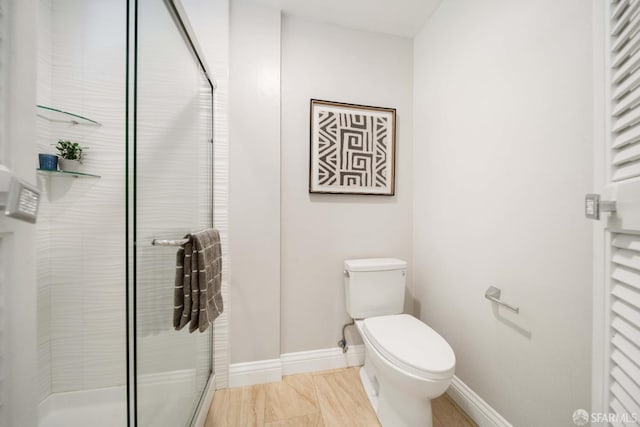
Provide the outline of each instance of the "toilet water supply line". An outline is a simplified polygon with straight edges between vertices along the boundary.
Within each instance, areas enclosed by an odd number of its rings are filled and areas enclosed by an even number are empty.
[[[345,353],[347,352],[348,348],[345,336],[345,331],[348,326],[352,326],[356,324],[353,318],[349,323],[343,325],[342,330],[342,340],[339,341],[338,344],[342,349],[342,352]]]

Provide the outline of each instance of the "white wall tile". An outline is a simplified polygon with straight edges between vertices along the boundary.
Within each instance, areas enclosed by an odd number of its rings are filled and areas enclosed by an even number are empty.
[[[50,273],[51,267],[49,255],[49,243],[51,238],[50,217],[51,213],[49,204],[42,202],[39,209],[39,217],[36,225],[37,277],[38,292],[37,301],[38,310],[37,314],[38,326],[37,334],[38,338],[38,400],[42,400],[51,393],[51,280]],[[52,93],[52,46],[51,42],[52,10],[51,0],[39,0],[38,5],[38,42],[37,71],[37,103],[50,106]],[[50,128],[45,120],[37,119],[37,137],[39,147],[45,147],[44,152],[51,153],[50,147],[46,147],[51,138],[50,133]]]
[[[39,298],[40,398],[54,392],[120,385],[125,383],[125,238],[124,174],[125,158],[125,37],[126,11],[124,2],[97,0],[79,2],[72,0],[41,0],[41,17],[38,103],[86,116],[103,124],[97,128],[51,123],[38,119],[39,150],[43,152],[55,153],[54,145],[58,139],[71,139],[87,147],[83,171],[100,175],[102,179],[79,179],[40,177],[38,181],[44,193],[38,225],[38,253],[39,287],[43,298]],[[48,374],[52,381],[45,381]]]

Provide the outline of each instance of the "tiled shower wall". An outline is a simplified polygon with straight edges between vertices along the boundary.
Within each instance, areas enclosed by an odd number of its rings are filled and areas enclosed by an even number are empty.
[[[37,279],[38,287],[37,291],[38,319],[38,363],[39,401],[51,393],[51,291],[49,245],[51,239],[50,234],[50,215],[49,203],[43,199],[40,208],[37,226]],[[38,29],[38,65],[37,88],[38,103],[44,105],[51,105],[52,71],[51,60],[52,50],[51,37],[52,13],[50,0],[41,0],[39,4]],[[38,143],[40,147],[51,142],[51,136],[50,127],[46,121],[39,119],[37,123],[37,129]],[[51,152],[47,148],[46,152]]]
[[[126,6],[124,1],[102,0],[41,0],[39,12],[38,103],[84,116],[102,123],[100,127],[53,123],[38,118],[38,140],[40,152],[55,153],[54,145],[58,139],[70,139],[88,147],[83,167],[85,172],[100,175],[100,179],[39,176],[39,185],[44,194],[37,226],[38,270],[38,300],[39,394],[41,399],[52,393],[106,387],[125,384],[125,173],[125,136]]]

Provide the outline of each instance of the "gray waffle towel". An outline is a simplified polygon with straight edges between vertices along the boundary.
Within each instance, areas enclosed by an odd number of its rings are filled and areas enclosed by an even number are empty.
[[[189,331],[193,332],[198,329],[202,332],[214,321],[223,310],[221,287],[222,256],[219,230],[210,229],[184,236],[190,240],[178,249],[176,257],[176,270],[174,296],[174,309],[173,324],[175,329],[180,330],[189,322]]]

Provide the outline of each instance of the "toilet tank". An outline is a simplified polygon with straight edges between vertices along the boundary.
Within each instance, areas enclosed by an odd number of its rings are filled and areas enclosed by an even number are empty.
[[[345,277],[346,306],[348,314],[354,319],[360,319],[377,316],[403,313],[407,262],[402,260],[391,258],[376,258],[374,259],[353,259],[344,261]]]

